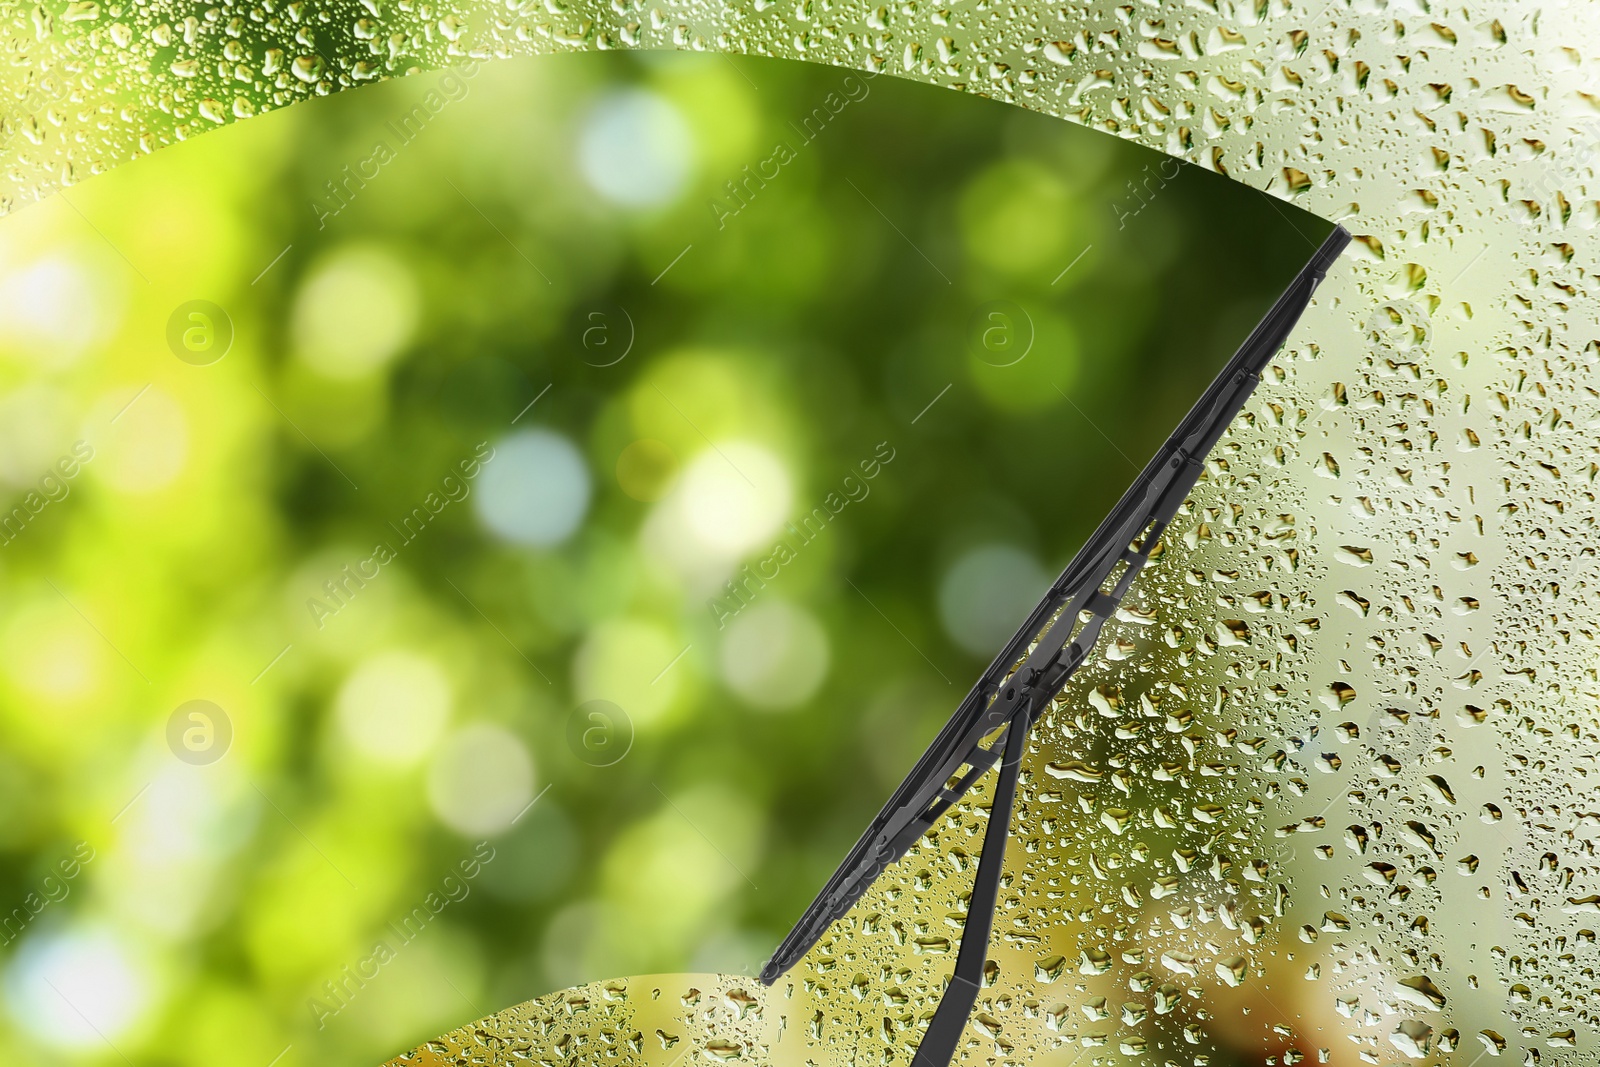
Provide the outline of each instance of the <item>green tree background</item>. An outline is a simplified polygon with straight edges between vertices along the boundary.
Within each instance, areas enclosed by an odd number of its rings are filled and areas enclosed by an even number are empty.
[[[16,509],[0,553],[0,905],[16,917],[1,949],[8,1063],[374,1063],[456,1024],[558,987],[622,973],[755,970],[998,647],[1325,233],[1328,225],[1226,180],[1105,136],[991,102],[841,70],[725,56],[606,55],[503,62],[391,82],[226,128],[74,189],[0,226],[0,468]]]

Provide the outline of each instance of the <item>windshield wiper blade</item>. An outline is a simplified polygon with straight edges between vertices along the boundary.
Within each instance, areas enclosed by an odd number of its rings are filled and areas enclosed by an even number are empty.
[[[1281,348],[1326,273],[1352,238],[1342,227],[1335,227],[1056,581],[978,681],[764,967],[760,979],[769,986],[791,969],[892,863],[896,862],[999,760],[1001,767],[954,976],[916,1054],[917,1067],[947,1067],[975,1001],[988,945],[1024,738],[1050,701],[1091,651],[1105,621],[1115,610],[1198,477],[1206,456],[1256,387],[1267,364]],[[1005,733],[986,746],[983,741],[1003,728]]]

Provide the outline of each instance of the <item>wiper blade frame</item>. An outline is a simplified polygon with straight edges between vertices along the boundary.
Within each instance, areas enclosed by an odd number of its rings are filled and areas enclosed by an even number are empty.
[[[1006,835],[994,827],[1008,828],[1023,740],[1052,698],[1092,650],[1104,623],[1116,609],[1197,478],[1207,455],[1256,387],[1268,362],[1279,352],[1327,272],[1352,238],[1337,225],[1181,422],[978,681],[764,967],[760,979],[769,986],[791,969],[892,863],[897,861],[1005,754],[994,797],[1006,810],[992,812],[954,978],[917,1053],[917,1067],[947,1067],[975,998],[993,916],[993,894],[1000,876]],[[1003,727],[1006,735],[985,748],[983,739]]]

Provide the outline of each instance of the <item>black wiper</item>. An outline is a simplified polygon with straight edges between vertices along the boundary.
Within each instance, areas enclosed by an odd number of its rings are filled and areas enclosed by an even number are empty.
[[[1024,739],[1051,699],[1091,652],[1105,620],[1112,615],[1197,478],[1205,458],[1255,388],[1266,365],[1281,348],[1325,274],[1352,238],[1337,226],[1294,279],[984,673],[763,969],[761,980],[769,986],[797,963],[835,921],[847,912],[891,863],[898,861],[997,760],[1002,765],[954,975],[916,1055],[917,1067],[947,1067],[976,998],[986,957]],[[1003,729],[987,747],[983,740]]]

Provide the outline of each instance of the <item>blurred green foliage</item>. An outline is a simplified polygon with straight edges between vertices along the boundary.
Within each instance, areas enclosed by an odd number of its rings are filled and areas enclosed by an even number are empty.
[[[367,88],[230,127],[76,188],[0,226],[0,475],[25,513],[0,550],[0,628],[5,644],[0,743],[0,907],[25,911],[3,954],[8,1063],[373,1063],[461,1022],[563,985],[628,972],[755,969],[981,669],[1323,235],[1328,226],[1237,185],[1114,139],[987,101],[835,69],[721,56],[610,54],[470,66]],[[219,707],[232,735],[219,760],[173,758],[218,724],[171,717],[197,698]],[[91,450],[69,479],[58,460]]]

